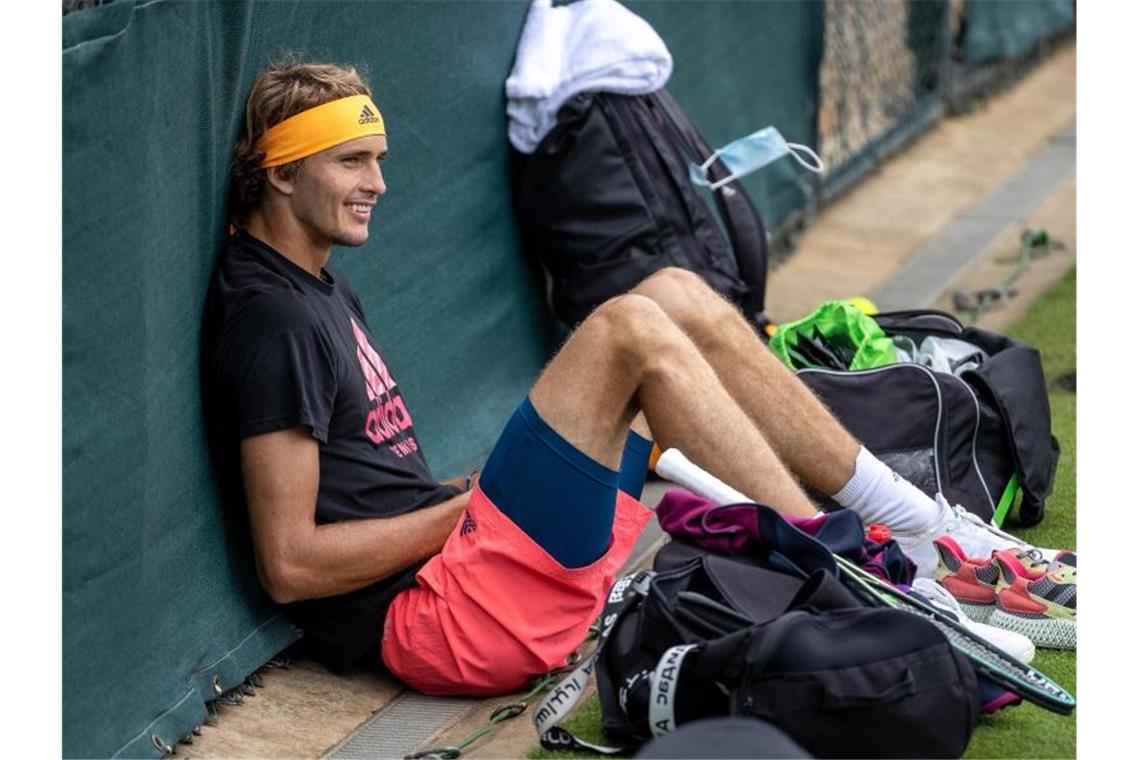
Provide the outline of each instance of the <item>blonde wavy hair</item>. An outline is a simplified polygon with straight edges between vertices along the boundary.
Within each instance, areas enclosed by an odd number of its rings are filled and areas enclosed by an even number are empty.
[[[230,220],[237,228],[244,228],[250,215],[262,202],[267,186],[267,170],[259,167],[265,155],[255,147],[258,140],[269,128],[303,111],[343,97],[358,95],[372,95],[371,89],[355,67],[330,64],[299,63],[287,58],[262,71],[254,81],[245,109],[244,131],[233,151],[230,180]],[[305,159],[277,167],[280,175],[286,178],[293,177]]]

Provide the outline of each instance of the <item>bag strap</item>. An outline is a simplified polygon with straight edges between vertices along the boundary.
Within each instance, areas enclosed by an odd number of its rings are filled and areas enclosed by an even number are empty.
[[[675,707],[679,678],[684,659],[692,650],[697,648],[698,644],[686,644],[672,647],[664,652],[650,678],[649,683],[651,698],[648,711],[649,727],[653,736],[659,736],[664,733],[674,732],[676,728]]]
[[[718,211],[724,223],[742,278],[749,286],[749,293],[746,297],[747,316],[762,323],[768,270],[768,249],[766,231],[760,213],[738,180],[732,180],[713,192]],[[662,88],[648,96],[659,106],[669,125],[695,158],[703,162],[712,155],[713,151],[667,90]],[[729,171],[718,158],[708,169],[709,178],[715,181],[731,175]]]
[[[656,574],[652,571],[642,571],[626,575],[617,581],[611,589],[601,615],[601,629],[595,650],[550,691],[549,695],[538,705],[533,720],[542,748],[553,751],[572,749],[610,755],[626,752],[626,748],[594,744],[583,740],[557,724],[567,717],[584,693],[597,660],[621,616],[641,602],[648,593],[649,583]]]

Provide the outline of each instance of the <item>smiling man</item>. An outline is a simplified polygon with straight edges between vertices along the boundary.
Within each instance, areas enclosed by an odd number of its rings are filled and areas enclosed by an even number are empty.
[[[387,154],[386,127],[366,85],[354,70],[325,65],[281,65],[263,72],[254,83],[247,105],[245,131],[234,151],[230,206],[236,233],[230,236],[212,278],[203,319],[203,383],[206,420],[227,503],[247,507],[260,579],[270,596],[286,605],[318,655],[337,670],[356,664],[367,650],[377,650],[384,610],[398,591],[409,586],[420,561],[439,550],[466,503],[457,484],[436,482],[420,452],[411,419],[397,385],[371,339],[363,309],[347,278],[325,267],[333,245],[359,246],[367,242],[372,209],[386,190],[379,164]]]
[[[357,296],[345,276],[327,266],[333,245],[360,246],[368,240],[370,215],[386,188],[380,166],[388,150],[384,119],[356,70],[328,65],[279,65],[259,75],[248,99],[244,134],[234,153],[230,207],[236,232],[230,236],[212,278],[203,320],[203,385],[207,424],[227,501],[247,511],[260,581],[304,630],[312,652],[335,670],[383,663],[402,680],[427,693],[493,694],[518,689],[532,676],[562,665],[582,640],[651,512],[638,503],[653,435],[663,448],[673,446],[750,497],[793,516],[817,513],[796,477],[871,521],[887,523],[930,574],[935,536],[950,533],[975,556],[1019,542],[978,525],[900,479],[849,436],[809,391],[768,352],[734,308],[687,271],[665,270],[595,310],[562,346],[508,422],[477,481],[437,482],[426,463],[399,386],[381,354]]]

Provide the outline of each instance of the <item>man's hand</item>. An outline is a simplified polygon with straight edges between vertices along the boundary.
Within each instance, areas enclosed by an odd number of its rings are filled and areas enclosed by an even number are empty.
[[[316,499],[319,481],[319,446],[306,427],[298,427],[243,439],[241,446],[241,462],[259,575],[263,586],[274,600],[281,603],[345,593],[386,578],[438,552],[466,506],[468,495],[464,493],[440,504],[397,517],[365,519],[317,526],[315,521]]]
[[[474,470],[469,476],[459,476],[441,481],[442,484],[452,486],[456,488],[461,492],[465,493],[473,489],[478,480],[479,472]]]

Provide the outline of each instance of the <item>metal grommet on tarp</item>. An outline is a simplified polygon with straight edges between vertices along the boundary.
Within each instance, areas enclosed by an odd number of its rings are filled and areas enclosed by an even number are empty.
[[[173,747],[165,742],[159,734],[151,734],[151,740],[154,746],[166,755],[174,754]]]

